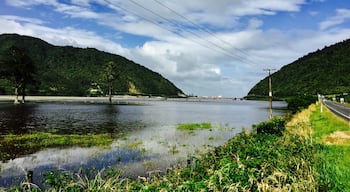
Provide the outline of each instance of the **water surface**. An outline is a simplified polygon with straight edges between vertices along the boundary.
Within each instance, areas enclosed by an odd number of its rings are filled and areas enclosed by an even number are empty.
[[[0,135],[29,133],[37,131],[51,132],[57,134],[127,133],[125,137],[117,139],[108,148],[93,147],[87,148],[75,147],[62,149],[54,148],[47,149],[13,159],[1,162],[1,171],[0,186],[7,187],[14,183],[24,181],[24,173],[28,170],[34,170],[34,182],[39,184],[42,179],[42,173],[53,169],[62,170],[76,171],[80,168],[95,169],[99,170],[113,166],[117,166],[125,176],[146,175],[151,172],[163,171],[168,167],[183,162],[191,155],[195,156],[214,146],[221,145],[245,128],[250,129],[251,125],[269,119],[268,102],[262,101],[207,100],[169,100],[165,101],[133,100],[127,105],[111,105],[100,103],[30,103],[16,106],[10,103],[0,103]],[[207,122],[212,124],[213,128],[209,130],[200,130],[192,132],[177,130],[176,125],[184,123],[202,123]],[[282,102],[274,102],[274,115],[284,115],[286,104]]]

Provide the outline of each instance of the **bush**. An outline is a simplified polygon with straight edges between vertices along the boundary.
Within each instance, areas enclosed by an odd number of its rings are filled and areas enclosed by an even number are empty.
[[[256,130],[257,134],[266,134],[282,136],[285,129],[285,119],[282,117],[275,117],[270,121],[265,121],[258,124],[253,125],[253,129]]]
[[[295,113],[300,111],[306,108],[311,104],[317,101],[318,98],[315,96],[297,96],[289,98],[285,101],[289,104],[288,105],[287,107],[290,112],[291,110],[291,113]]]

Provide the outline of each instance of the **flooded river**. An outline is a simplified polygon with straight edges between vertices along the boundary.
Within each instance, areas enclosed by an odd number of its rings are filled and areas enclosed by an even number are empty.
[[[124,133],[123,138],[116,138],[109,147],[94,147],[84,148],[80,147],[60,148],[49,148],[31,154],[23,155],[14,159],[5,159],[1,161],[0,187],[8,187],[13,184],[18,184],[24,180],[26,171],[30,170],[34,172],[34,183],[40,183],[42,179],[42,174],[50,170],[61,170],[76,171],[82,168],[101,170],[115,165],[124,176],[146,175],[152,172],[163,172],[166,168],[185,161],[190,156],[195,156],[206,151],[214,146],[222,145],[230,138],[242,131],[243,128],[250,129],[253,124],[269,119],[268,102],[262,101],[216,100],[184,100],[176,99],[160,100],[134,99],[129,101],[125,100],[114,105],[110,105],[100,102],[31,102],[24,105],[15,105],[5,102],[0,102],[0,135],[14,134],[15,135],[41,131],[59,134],[93,134],[106,133],[117,134]],[[211,123],[213,129],[199,130],[191,132],[177,129],[177,125],[186,123]],[[282,102],[274,102],[274,115],[284,115],[286,104]]]

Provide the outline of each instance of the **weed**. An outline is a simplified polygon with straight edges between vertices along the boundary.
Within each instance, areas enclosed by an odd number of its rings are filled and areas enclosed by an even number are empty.
[[[253,125],[253,127],[257,132],[259,134],[272,134],[282,136],[285,129],[285,122],[284,118],[280,117],[275,117],[270,121],[268,121],[262,122],[256,125]]]
[[[127,146],[127,148],[132,149],[134,149],[138,147],[144,143],[141,141],[136,141],[132,143],[129,143]]]
[[[211,129],[212,127],[211,123],[190,123],[186,124],[179,124],[177,127],[177,129],[182,130],[189,130],[204,129]]]
[[[178,150],[176,145],[172,145],[174,146],[171,146],[170,152],[173,154],[179,153],[179,150]]]

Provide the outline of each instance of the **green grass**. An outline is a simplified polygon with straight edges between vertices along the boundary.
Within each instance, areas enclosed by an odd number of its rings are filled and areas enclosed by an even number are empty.
[[[318,107],[313,113],[310,118],[312,127],[313,127],[314,131],[313,137],[320,145],[318,152],[318,157],[317,170],[319,173],[319,179],[320,187],[319,185],[321,191],[350,191],[350,148],[348,144],[350,141],[348,138],[344,145],[344,141],[340,144],[336,143],[327,143],[329,135],[337,131],[349,131],[349,124],[343,120],[333,114],[329,111],[325,110],[321,113],[318,105]],[[336,140],[340,140],[340,138],[333,138]]]
[[[188,123],[184,124],[179,124],[177,127],[177,129],[182,130],[190,130],[205,129],[211,129],[212,127],[211,123]]]
[[[55,134],[38,132],[38,133],[27,134],[21,135],[6,135],[2,138],[0,140],[1,149],[0,154],[0,160],[4,161],[6,160],[13,159],[22,155],[31,154],[43,149],[51,147],[56,147],[60,148],[63,147],[78,146],[82,147],[101,146],[107,146],[112,143],[113,139],[109,134],[100,134],[78,135],[57,135]]]
[[[317,106],[316,110],[313,112],[310,118],[311,125],[314,131],[313,138],[318,142],[323,142],[328,135],[336,131],[349,131],[349,123],[341,119],[326,109],[324,109],[322,113],[320,110],[320,106]]]
[[[319,174],[319,178],[320,188],[319,186],[320,191],[350,191],[350,152],[350,148],[346,146],[325,145],[320,149],[319,158],[319,162],[317,166],[317,170]]]

